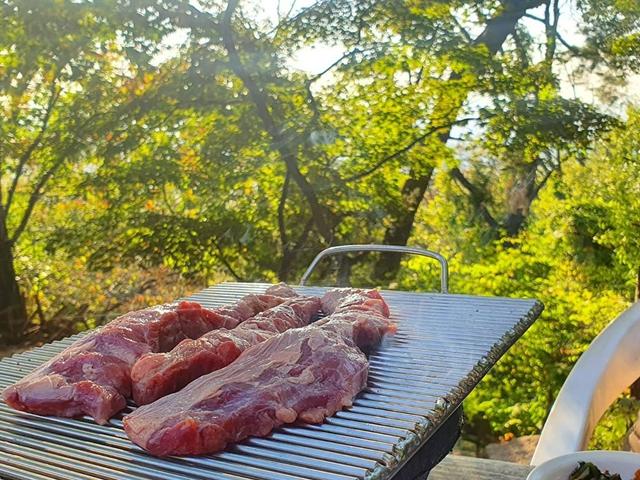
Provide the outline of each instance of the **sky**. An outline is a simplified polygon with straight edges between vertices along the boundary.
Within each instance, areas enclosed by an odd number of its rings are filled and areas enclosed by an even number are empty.
[[[314,75],[323,71],[340,57],[344,50],[338,46],[322,45],[317,45],[304,48],[298,51],[290,63],[291,67]],[[283,15],[290,10],[292,16],[304,8],[314,4],[316,0],[261,0],[260,5],[265,15],[271,22],[276,23],[278,18],[278,12]]]

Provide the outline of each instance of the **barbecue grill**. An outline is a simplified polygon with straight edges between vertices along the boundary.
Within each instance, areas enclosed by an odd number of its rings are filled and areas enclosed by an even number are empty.
[[[419,254],[435,258],[442,266],[441,293],[382,291],[399,331],[369,355],[370,373],[367,387],[356,399],[353,406],[330,417],[322,425],[296,425],[277,429],[267,438],[251,438],[211,456],[155,458],[128,440],[122,428],[122,415],[115,417],[106,426],[97,425],[90,418],[72,419],[38,416],[13,410],[0,401],[0,478],[23,480],[57,479],[164,480],[222,479],[231,480],[333,480],[422,478],[449,450],[460,432],[461,402],[493,365],[536,319],[542,310],[542,304],[534,300],[447,294],[447,261],[436,253],[423,250],[384,246],[343,246],[325,250],[316,258],[296,289],[303,294],[322,295],[326,288],[303,286],[315,266],[326,255],[357,250],[379,250]],[[0,361],[0,390],[16,381],[82,336],[79,334]],[[232,303],[248,293],[262,293],[270,285],[258,283],[224,283],[206,289],[188,298],[209,307]],[[136,408],[132,403],[123,414]]]

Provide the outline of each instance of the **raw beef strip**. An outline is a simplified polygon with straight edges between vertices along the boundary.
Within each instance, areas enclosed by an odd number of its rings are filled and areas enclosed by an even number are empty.
[[[215,328],[234,326],[245,319],[285,301],[284,297],[271,295],[268,290],[264,295],[248,295],[233,306],[212,310],[205,309],[195,302],[182,302],[178,304],[160,306],[127,313],[75,342],[69,347],[26,377],[4,390],[2,397],[13,408],[39,414],[72,417],[86,414],[92,416],[96,422],[103,424],[112,416],[126,406],[126,400],[131,394],[130,371],[137,359],[149,352],[167,351],[186,338],[199,336]],[[278,286],[278,293],[285,292],[284,287]]]
[[[305,328],[289,330],[247,350],[234,362],[227,367],[199,378],[180,391],[139,408],[132,414],[125,417],[124,425],[129,438],[156,456],[198,454],[219,451],[229,443],[238,441],[251,435],[264,436],[279,425],[299,420],[316,423],[343,407],[351,405],[352,399],[366,384],[368,362],[363,353],[342,334],[311,325]]]
[[[368,363],[364,354],[354,343],[356,328],[353,319],[344,316],[351,312],[357,312],[357,323],[365,322],[367,310],[375,323],[386,316],[380,311],[389,311],[379,293],[360,293],[358,304],[349,294],[349,302],[336,302],[334,308],[342,317],[328,317],[323,324],[288,330],[246,350],[229,366],[196,379],[180,391],[139,408],[124,419],[124,428],[130,439],[153,454],[161,456],[210,453],[223,449],[227,444],[239,441],[251,435],[264,436],[280,425],[297,421],[318,423],[342,408],[351,405],[354,397],[366,384]]]
[[[131,371],[131,375],[134,401],[139,405],[147,404],[161,397],[179,390],[198,377],[222,368],[230,364],[246,349],[290,328],[297,328],[307,325],[320,310],[321,306],[319,297],[297,297],[265,311],[246,321],[233,330],[223,329],[214,330],[194,340],[184,340],[168,353],[151,353],[143,355],[136,363]]]
[[[386,317],[390,315],[389,308],[379,292],[373,289],[368,290],[352,288],[335,288],[326,292],[321,299],[323,312],[329,316],[337,312],[347,310],[363,310],[367,311],[374,310]]]
[[[379,344],[385,335],[396,331],[396,327],[389,318],[390,313],[388,306],[378,291],[374,290],[347,289],[334,289],[327,292],[322,298],[323,311],[330,315],[316,323],[320,325],[327,325],[327,328],[337,323],[349,323],[352,328],[352,337],[357,346],[365,351]]]

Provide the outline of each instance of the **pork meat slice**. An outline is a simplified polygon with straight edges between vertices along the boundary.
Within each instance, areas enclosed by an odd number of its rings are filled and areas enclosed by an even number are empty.
[[[133,395],[134,401],[139,405],[147,404],[161,397],[179,390],[198,377],[222,368],[230,364],[246,349],[288,329],[301,327],[308,324],[321,308],[320,298],[301,296],[287,301],[279,305],[260,313],[231,330],[223,328],[209,332],[199,338],[184,340],[168,353],[149,353],[142,356],[135,364],[131,372]]]
[[[378,331],[378,325],[383,321],[387,332],[392,330],[387,307],[378,292],[351,291],[333,306],[334,315],[308,326],[289,330],[245,350],[233,363],[215,372],[204,375],[179,391],[140,408],[124,418],[124,428],[130,439],[153,454],[161,456],[211,453],[222,449],[230,443],[237,442],[251,435],[264,436],[280,425],[297,421],[312,423],[319,423],[345,406],[350,406],[354,398],[366,384],[368,365],[367,359],[355,342],[369,317],[372,322],[371,331]]]
[[[126,406],[126,399],[131,396],[131,369],[136,361],[145,353],[167,351],[186,338],[196,338],[211,330],[223,327],[230,328],[258,313],[281,303],[288,298],[273,295],[267,290],[264,295],[247,295],[234,305],[212,310],[207,309],[194,302],[182,302],[177,304],[165,305],[127,313],[78,340],[65,350],[21,380],[5,389],[2,395],[7,404],[16,409],[38,414],[71,417],[89,415],[103,425],[112,416]],[[292,289],[288,293],[283,286],[278,286],[278,294],[296,295]]]

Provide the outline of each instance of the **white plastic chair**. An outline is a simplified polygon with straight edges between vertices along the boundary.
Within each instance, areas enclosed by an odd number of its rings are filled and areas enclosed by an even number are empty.
[[[598,421],[615,399],[640,376],[640,301],[626,310],[605,328],[594,340],[575,365],[560,391],[542,431],[538,445],[531,461],[531,465],[538,465],[552,458],[569,453],[585,450],[589,440]]]

